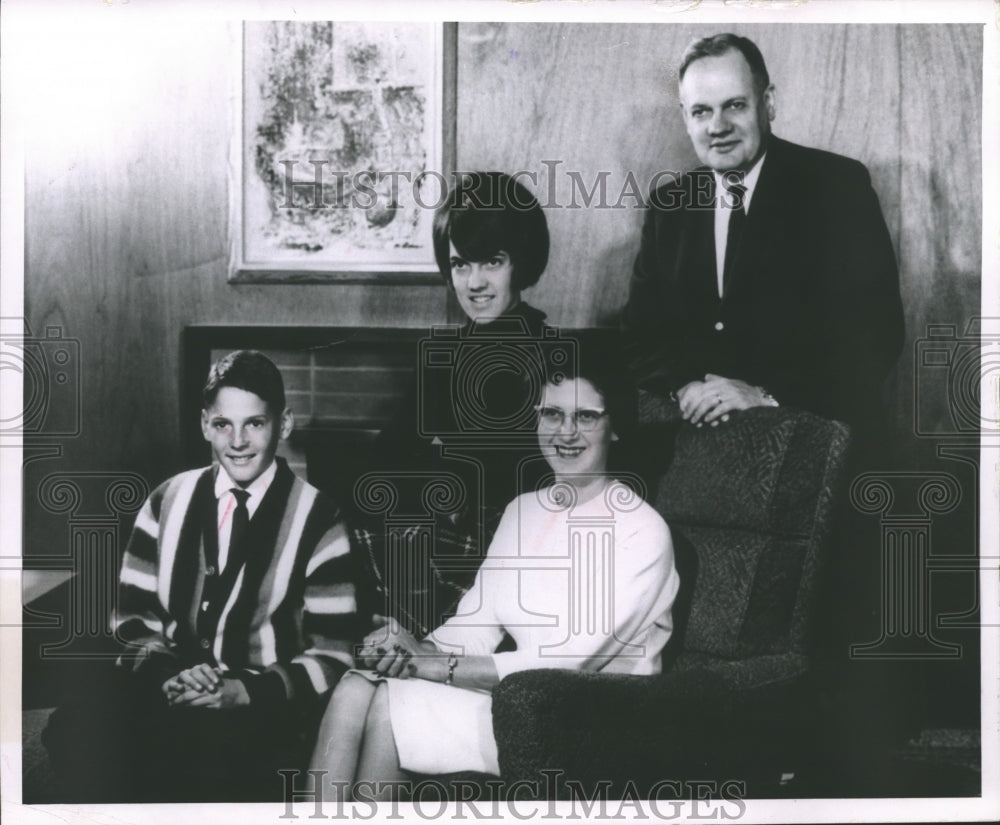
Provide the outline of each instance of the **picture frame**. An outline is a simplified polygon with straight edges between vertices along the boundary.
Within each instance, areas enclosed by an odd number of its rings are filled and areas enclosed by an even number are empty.
[[[230,283],[441,283],[432,249],[431,227],[434,211],[446,195],[455,152],[456,24],[435,22],[263,21],[243,21],[239,33],[239,71],[230,186]]]

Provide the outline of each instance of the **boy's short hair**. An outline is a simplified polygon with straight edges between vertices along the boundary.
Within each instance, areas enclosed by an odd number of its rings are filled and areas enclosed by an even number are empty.
[[[281,415],[286,406],[284,383],[280,372],[274,363],[261,352],[254,350],[238,350],[229,353],[216,361],[211,368],[202,393],[203,407],[207,410],[214,403],[220,389],[228,386],[254,393],[262,399],[273,413]]]
[[[513,264],[512,285],[517,291],[536,284],[549,261],[549,236],[545,215],[537,200],[524,185],[503,172],[469,172],[456,175],[456,183],[434,217],[432,234],[436,261],[441,275],[448,286],[452,288],[449,241],[462,257],[471,262],[487,261],[501,250],[508,253]]]

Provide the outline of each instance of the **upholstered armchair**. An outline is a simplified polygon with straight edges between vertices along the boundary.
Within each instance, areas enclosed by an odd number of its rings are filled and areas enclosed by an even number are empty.
[[[662,780],[740,781],[753,796],[773,792],[784,774],[794,770],[807,744],[811,706],[808,687],[810,611],[842,479],[848,440],[847,427],[803,412],[780,408],[759,408],[740,413],[718,428],[678,425],[673,457],[649,494],[671,528],[682,585],[674,610],[675,631],[664,653],[663,675],[646,677],[545,670],[524,671],[506,678],[494,693],[493,718],[503,779],[537,782],[542,794],[564,796],[566,779],[591,789],[601,781],[610,794],[634,793],[646,796]]]

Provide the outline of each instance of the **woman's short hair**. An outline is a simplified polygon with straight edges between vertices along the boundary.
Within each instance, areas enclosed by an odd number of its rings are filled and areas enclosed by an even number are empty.
[[[538,281],[547,264],[549,252],[549,237],[545,215],[536,198],[519,182],[503,172],[471,172],[459,174],[443,205],[437,210],[433,223],[433,245],[438,268],[447,285],[452,286],[449,243],[453,244],[460,256],[468,261],[479,262],[488,260],[502,250],[509,255],[513,266],[512,286],[518,290],[532,286]]]
[[[609,334],[592,338],[576,337],[575,357],[566,362],[555,363],[548,359],[546,363],[546,383],[556,385],[566,380],[586,379],[601,395],[614,432],[624,441],[628,441],[636,426],[637,420],[636,390],[619,348],[616,338]]]
[[[280,415],[285,410],[286,402],[283,380],[280,372],[274,363],[266,356],[255,350],[237,350],[222,357],[213,364],[202,393],[203,406],[206,410],[212,406],[220,390],[224,387],[232,387],[256,394],[266,403],[273,414]]]

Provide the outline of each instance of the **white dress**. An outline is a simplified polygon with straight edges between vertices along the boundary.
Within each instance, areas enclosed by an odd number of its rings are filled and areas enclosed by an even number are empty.
[[[567,506],[557,500],[568,489],[561,485],[518,497],[507,507],[473,586],[460,602],[456,615],[428,636],[440,650],[475,656],[492,654],[499,677],[526,669],[557,668],[635,674],[660,673],[660,652],[672,632],[671,607],[679,586],[669,529],[657,512],[625,487],[614,481],[599,495],[581,504]],[[414,679],[388,679],[390,717],[402,769],[434,775],[468,770],[499,775],[491,712],[492,693]],[[506,629],[518,647],[512,652],[494,653]]]

